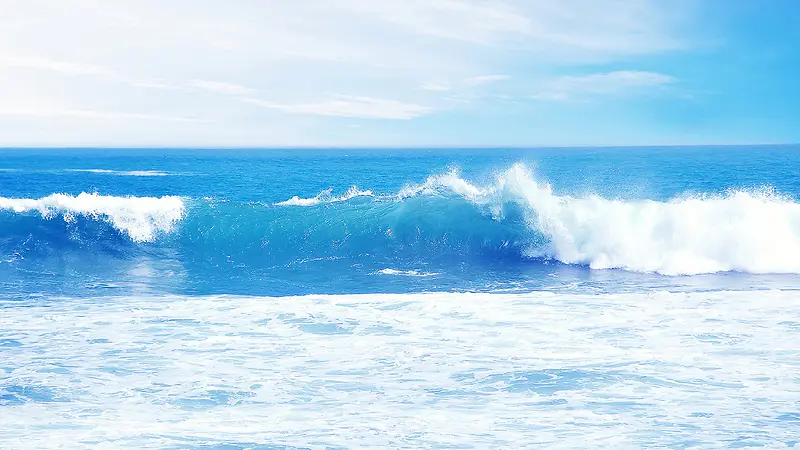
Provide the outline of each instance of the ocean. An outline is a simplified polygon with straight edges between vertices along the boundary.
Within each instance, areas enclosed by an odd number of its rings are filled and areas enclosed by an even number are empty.
[[[370,448],[800,448],[800,146],[473,149],[0,149],[0,448],[319,449]]]

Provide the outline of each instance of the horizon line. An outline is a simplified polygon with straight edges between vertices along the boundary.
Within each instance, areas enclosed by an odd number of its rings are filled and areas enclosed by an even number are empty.
[[[12,146],[0,145],[0,150],[88,150],[95,149],[118,150],[463,150],[495,149],[516,150],[555,149],[576,149],[671,148],[726,147],[730,148],[741,147],[768,147],[799,146],[800,142],[782,142],[780,143],[747,143],[725,144],[648,144],[638,145],[634,144],[620,145],[504,145],[445,146],[441,145],[430,146],[420,145],[400,146],[338,145],[332,146],[316,145],[236,146],[183,146],[162,146],[152,145],[138,146],[102,145],[65,145],[61,146],[35,145]]]

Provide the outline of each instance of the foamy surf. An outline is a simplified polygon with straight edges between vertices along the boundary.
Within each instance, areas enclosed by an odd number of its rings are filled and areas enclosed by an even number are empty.
[[[590,441],[609,448],[644,448],[719,447],[718,441],[786,449],[796,441],[800,386],[797,381],[799,325],[800,297],[794,291],[640,293],[609,295],[569,295],[541,292],[522,294],[384,294],[281,297],[233,296],[123,296],[98,299],[74,298],[2,309],[0,351],[5,356],[0,378],[0,406],[3,412],[1,448],[88,448],[102,442],[104,448],[453,448],[468,442],[476,448],[519,448],[521,443],[536,443],[544,447],[585,448]],[[652,433],[654,424],[663,424],[667,433]]]
[[[424,184],[405,188],[397,195],[401,198],[434,195],[457,195],[484,209],[497,220],[502,221],[507,205],[514,204],[524,209],[526,225],[533,231],[543,234],[549,240],[545,246],[529,246],[524,252],[526,256],[552,258],[568,264],[585,264],[595,269],[622,269],[671,275],[683,275],[732,271],[756,273],[800,273],[800,208],[800,204],[768,189],[756,190],[732,190],[725,194],[675,198],[665,202],[648,200],[634,201],[611,200],[596,196],[576,197],[556,195],[549,184],[539,181],[520,163],[497,176],[495,183],[487,186],[476,186],[458,176],[456,171],[430,177]]]
[[[38,212],[44,220],[60,217],[66,222],[74,222],[77,217],[81,217],[108,222],[116,229],[130,237],[135,242],[149,242],[154,240],[159,233],[170,233],[176,224],[184,217],[185,207],[182,198],[173,196],[158,197],[127,197],[107,196],[91,193],[82,193],[76,196],[64,194],[54,194],[38,199],[17,199],[0,197],[0,210],[8,210],[18,213]]]

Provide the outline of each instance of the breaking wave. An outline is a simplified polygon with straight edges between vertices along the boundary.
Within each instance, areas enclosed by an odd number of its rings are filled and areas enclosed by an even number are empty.
[[[492,183],[477,186],[454,171],[431,176],[422,184],[410,184],[398,192],[380,195],[354,187],[338,197],[330,188],[311,198],[294,197],[275,204],[242,203],[174,197],[117,197],[83,193],[76,196],[55,194],[39,199],[0,199],[0,240],[3,252],[20,251],[22,240],[37,240],[52,244],[57,228],[92,227],[88,222],[103,224],[135,244],[175,249],[188,258],[266,265],[318,258],[335,261],[371,257],[390,263],[400,260],[411,263],[423,263],[440,258],[513,261],[521,265],[550,260],[602,269],[618,269],[674,275],[734,271],[754,273],[800,273],[800,203],[767,189],[678,197],[667,201],[610,199],[592,195],[579,197],[556,194],[550,185],[535,178],[524,166],[518,164],[498,174]],[[82,230],[82,239],[106,239],[108,232]],[[413,274],[385,269],[383,275],[422,276],[422,272]]]
[[[523,209],[526,227],[546,237],[546,245],[525,247],[523,254],[531,258],[548,257],[569,264],[585,264],[596,269],[619,269],[675,275],[735,271],[757,273],[800,273],[800,208],[800,204],[767,188],[756,191],[733,190],[721,195],[706,195],[679,197],[665,202],[649,200],[632,201],[607,199],[599,196],[574,197],[556,195],[550,185],[538,181],[521,165],[516,165],[497,177],[494,185],[479,187],[464,180],[455,172],[430,177],[424,184],[406,188],[400,193],[400,197],[455,194],[490,212],[495,220],[502,222],[509,205],[517,205]]]
[[[135,242],[146,242],[153,241],[159,233],[170,233],[185,214],[184,204],[181,198],[172,196],[156,198],[152,197],[119,197],[85,193],[75,196],[60,194],[55,194],[39,199],[16,199],[0,197],[0,210],[12,211],[17,214],[37,213],[45,220],[61,219],[66,223],[76,223],[79,218],[89,219],[106,222]]]

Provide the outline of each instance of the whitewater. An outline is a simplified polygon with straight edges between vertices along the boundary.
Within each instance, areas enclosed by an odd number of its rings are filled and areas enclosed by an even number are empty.
[[[800,184],[800,151],[796,146],[590,149],[324,150],[177,150],[83,149],[0,150],[0,448],[316,449],[363,448],[587,448],[791,448],[800,445]]]
[[[716,446],[720,443],[788,446],[798,439],[800,392],[796,339],[800,333],[800,295],[766,290],[755,297],[747,292],[570,296],[548,293],[514,294],[431,294],[283,297],[127,297],[88,303],[73,299],[24,308],[5,307],[1,319],[6,375],[0,394],[3,421],[0,445],[4,448],[114,447],[119,448],[432,448],[585,447],[588,441],[601,448]]]

